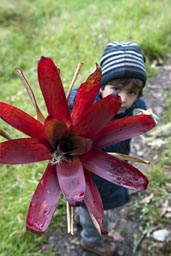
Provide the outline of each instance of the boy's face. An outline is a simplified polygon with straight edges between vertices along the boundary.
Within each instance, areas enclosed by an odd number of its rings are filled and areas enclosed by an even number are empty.
[[[127,109],[130,108],[135,101],[138,97],[142,87],[138,87],[134,85],[132,81],[127,85],[123,86],[122,84],[112,85],[112,81],[110,84],[105,85],[104,89],[100,89],[101,94],[102,98],[103,98],[113,93],[117,93],[121,98],[121,107],[119,111],[119,113],[123,112]]]

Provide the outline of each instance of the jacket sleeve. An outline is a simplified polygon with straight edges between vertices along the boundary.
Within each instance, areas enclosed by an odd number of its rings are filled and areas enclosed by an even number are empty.
[[[147,108],[147,107],[144,100],[140,98],[139,98],[135,101],[134,105],[134,109],[138,109],[136,108],[146,110]]]
[[[71,95],[70,96],[68,105],[69,107],[70,113],[72,111],[75,99],[78,89],[77,87],[75,90],[74,88],[71,92]]]

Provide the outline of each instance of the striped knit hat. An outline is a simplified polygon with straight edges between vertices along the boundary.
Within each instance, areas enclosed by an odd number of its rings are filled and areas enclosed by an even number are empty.
[[[107,83],[116,79],[123,78],[136,78],[142,80],[144,85],[145,85],[146,79],[146,75],[145,58],[141,51],[140,47],[137,44],[129,42],[111,42],[113,43],[109,43],[105,49],[100,61],[100,65],[102,70],[102,74],[101,85],[102,86],[106,85]]]

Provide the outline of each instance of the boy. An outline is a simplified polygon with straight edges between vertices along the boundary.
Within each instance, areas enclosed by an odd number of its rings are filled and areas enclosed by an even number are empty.
[[[127,42],[113,42],[108,44],[101,58],[100,65],[102,70],[101,87],[99,94],[96,99],[96,101],[112,93],[117,93],[121,98],[121,107],[119,113],[113,118],[116,119],[134,115],[133,114],[133,110],[137,108],[146,109],[146,106],[143,100],[139,98],[142,94],[143,88],[146,81],[146,76],[145,59],[138,44]],[[81,243],[82,247],[87,250],[96,253],[97,255],[110,256],[116,251],[116,245],[108,241],[104,238],[100,236],[93,224],[87,210],[84,206],[78,207],[78,213],[82,229],[81,234],[82,238]],[[93,174],[93,176],[100,193],[103,203],[104,210],[112,209],[123,205],[129,201],[128,189],[115,185]],[[104,148],[104,151],[109,152],[114,152],[126,154],[130,153],[130,139]],[[70,110],[72,108],[77,89],[74,89],[71,95],[69,104]],[[107,229],[107,219],[103,220]]]

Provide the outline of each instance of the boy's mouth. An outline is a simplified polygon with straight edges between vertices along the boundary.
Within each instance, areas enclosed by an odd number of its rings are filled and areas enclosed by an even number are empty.
[[[119,113],[125,112],[126,108],[127,107],[121,107],[118,112]]]

